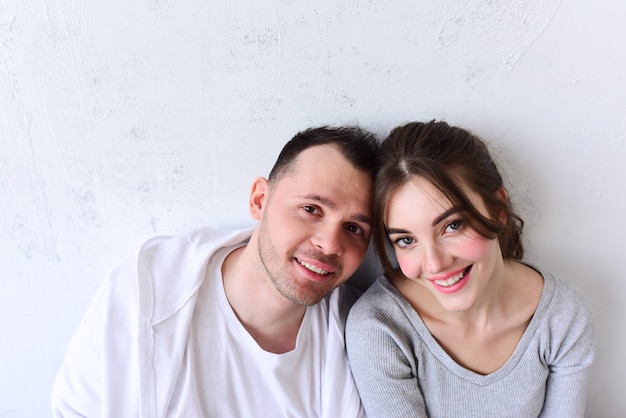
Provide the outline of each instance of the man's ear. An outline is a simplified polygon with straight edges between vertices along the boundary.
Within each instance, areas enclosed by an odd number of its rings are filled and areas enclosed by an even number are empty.
[[[253,219],[258,220],[262,218],[263,211],[269,195],[269,187],[268,180],[262,177],[257,177],[252,186],[250,194],[249,206],[249,210],[251,215]]]

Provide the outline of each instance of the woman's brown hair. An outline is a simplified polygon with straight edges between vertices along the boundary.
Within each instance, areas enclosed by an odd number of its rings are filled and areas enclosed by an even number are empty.
[[[484,142],[466,130],[448,125],[445,121],[433,121],[427,123],[413,122],[393,129],[381,146],[375,180],[373,209],[374,215],[374,241],[385,272],[390,273],[393,269],[387,253],[388,238],[384,222],[384,218],[389,199],[398,188],[417,177],[427,180],[446,196],[454,207],[458,208],[464,222],[482,236],[488,239],[498,238],[503,258],[519,260],[523,257],[523,245],[521,239],[523,220],[515,213],[507,196],[501,192],[503,188],[503,180]],[[481,197],[489,213],[488,217],[483,216],[472,204],[462,189],[469,188]]]

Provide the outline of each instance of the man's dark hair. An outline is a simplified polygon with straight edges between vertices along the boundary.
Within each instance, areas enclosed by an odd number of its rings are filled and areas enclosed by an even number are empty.
[[[334,128],[326,127],[310,128],[298,133],[283,147],[274,166],[271,171],[268,179],[270,183],[278,180],[290,170],[299,154],[305,150],[314,146],[330,144],[336,145],[346,159],[357,169],[373,174],[376,162],[379,144],[375,136],[371,133],[358,127],[346,127]]]

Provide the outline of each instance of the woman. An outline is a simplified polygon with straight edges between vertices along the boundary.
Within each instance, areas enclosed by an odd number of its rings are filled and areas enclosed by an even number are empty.
[[[357,302],[350,313],[347,326],[347,349],[354,376],[368,417],[584,417],[589,369],[594,357],[594,328],[591,310],[584,298],[565,282],[536,267],[521,262],[523,251],[521,236],[523,223],[513,210],[499,172],[484,143],[470,133],[442,122],[412,123],[394,129],[382,145],[374,199],[374,230],[376,247],[385,272]],[[390,243],[399,267],[395,269],[386,251]]]

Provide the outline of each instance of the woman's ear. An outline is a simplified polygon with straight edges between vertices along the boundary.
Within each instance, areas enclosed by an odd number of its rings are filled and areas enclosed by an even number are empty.
[[[261,220],[262,216],[269,193],[269,185],[268,180],[262,177],[257,177],[254,182],[251,189],[249,203],[249,210],[252,218],[256,220]]]

